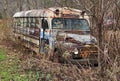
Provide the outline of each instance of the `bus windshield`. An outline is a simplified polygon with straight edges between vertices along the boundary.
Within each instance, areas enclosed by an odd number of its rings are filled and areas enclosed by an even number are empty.
[[[85,19],[80,19],[66,18],[54,18],[52,21],[52,25],[53,29],[65,29],[78,30],[89,31],[90,30],[89,27],[88,21]]]

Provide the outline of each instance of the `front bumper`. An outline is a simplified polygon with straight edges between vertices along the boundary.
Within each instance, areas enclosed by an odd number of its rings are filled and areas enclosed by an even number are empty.
[[[75,54],[74,50],[72,53],[72,58],[75,59],[79,58],[82,59],[88,58],[91,59],[97,59],[98,57],[98,51],[97,47],[93,46],[88,46],[90,47],[85,47],[77,48],[78,50],[78,54]]]

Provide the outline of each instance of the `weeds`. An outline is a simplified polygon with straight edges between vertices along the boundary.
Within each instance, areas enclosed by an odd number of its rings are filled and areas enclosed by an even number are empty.
[[[6,59],[6,55],[5,50],[1,49],[0,50],[0,61],[5,60]]]
[[[104,67],[104,78],[99,75],[100,73],[99,67],[91,67],[85,68],[78,63],[79,68],[75,65],[69,64],[71,65],[56,63],[52,62],[48,60],[42,59],[41,60],[41,56],[36,54],[31,54],[33,53],[29,52],[24,48],[18,44],[12,41],[11,42],[11,37],[7,37],[10,36],[5,34],[4,33],[9,30],[0,26],[1,30],[0,35],[2,35],[0,39],[0,49],[0,81],[120,81],[120,77],[119,79],[120,73],[120,58],[119,47],[120,41],[118,40],[120,36],[116,36],[112,35],[112,39],[111,37],[107,44],[108,46],[108,50],[109,51],[105,52],[101,50],[105,58],[103,59],[103,63],[107,64]],[[69,58],[69,54],[68,53],[64,51],[66,49],[62,50],[58,50],[64,55],[61,55],[61,57]],[[4,41],[2,40],[5,39]]]
[[[17,70],[18,65],[17,67],[16,65],[18,61],[19,60],[15,57],[12,57],[7,55],[7,51],[6,53],[3,49],[1,52],[0,50],[0,81],[9,81],[12,77],[12,75],[16,74]]]

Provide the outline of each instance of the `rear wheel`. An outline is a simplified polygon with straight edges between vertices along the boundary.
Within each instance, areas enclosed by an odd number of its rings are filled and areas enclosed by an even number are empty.
[[[48,40],[44,39],[42,39],[41,42],[40,48],[40,52],[43,53],[48,54],[49,44]]]

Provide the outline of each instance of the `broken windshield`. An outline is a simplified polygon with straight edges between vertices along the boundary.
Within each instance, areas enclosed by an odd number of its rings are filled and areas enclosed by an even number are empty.
[[[52,21],[52,25],[53,29],[59,29],[57,28],[61,29],[65,29],[78,30],[89,31],[89,25],[87,20],[83,19],[79,19],[67,18],[54,18]]]

